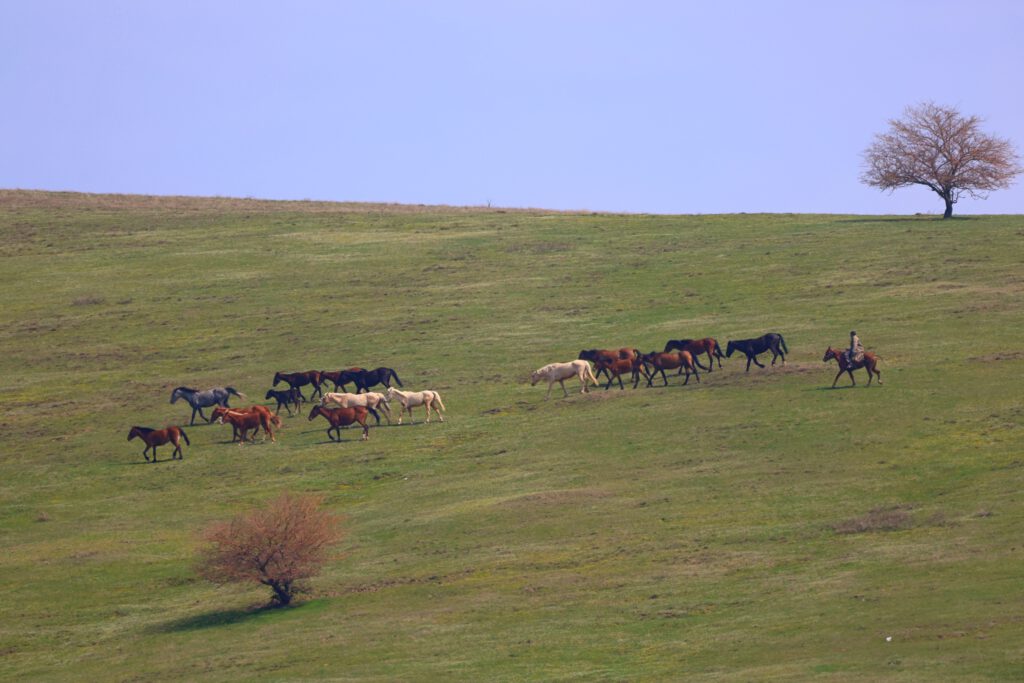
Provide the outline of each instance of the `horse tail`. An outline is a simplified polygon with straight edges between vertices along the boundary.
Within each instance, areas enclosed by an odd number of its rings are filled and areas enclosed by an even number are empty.
[[[272,415],[270,418],[271,423],[275,426],[280,429],[283,423],[280,417],[276,415]]]
[[[596,387],[598,385],[598,381],[591,368],[590,364],[586,362],[586,377],[590,379]]]
[[[391,369],[390,372],[392,377],[393,377],[400,387],[404,387],[403,383],[400,380],[395,370]]]
[[[715,338],[711,338],[714,345],[714,353],[715,357],[719,358],[723,358],[725,357],[722,352],[721,347]]]
[[[784,352],[788,354],[789,352],[788,348],[782,335],[780,333],[779,335],[779,339]]]
[[[229,395],[234,395],[240,397],[238,398],[246,399],[246,396],[242,393],[238,391],[233,387],[225,387],[225,389]]]
[[[184,430],[179,427],[178,430],[180,434],[184,439],[187,445],[191,445],[188,437]]]
[[[447,411],[447,410],[442,401],[439,393],[435,391],[434,394],[435,399],[437,403],[441,408],[442,410]]]

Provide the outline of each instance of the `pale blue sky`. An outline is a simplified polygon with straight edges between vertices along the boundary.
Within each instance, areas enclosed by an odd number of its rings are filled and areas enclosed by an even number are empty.
[[[929,99],[986,118],[985,129],[1009,138],[1024,152],[1024,4],[1012,0],[812,2],[289,2],[0,0],[0,187],[108,192],[460,204],[669,213],[758,212],[939,213],[942,201],[926,190],[901,190],[890,196],[859,184],[862,149],[907,105]],[[985,202],[963,200],[956,213],[1024,213],[1024,179]]]

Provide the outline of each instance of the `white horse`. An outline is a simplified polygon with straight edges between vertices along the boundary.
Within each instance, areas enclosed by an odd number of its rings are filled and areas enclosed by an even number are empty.
[[[575,375],[582,384],[581,394],[587,392],[587,381],[592,381],[596,387],[598,382],[587,360],[574,360],[570,362],[557,362],[546,365],[531,373],[531,387],[543,380],[548,382],[548,389],[546,400],[550,398],[551,388],[556,381],[560,384],[567,398],[568,394],[563,381]]]
[[[361,394],[326,392],[320,402],[320,406],[327,407],[331,405],[343,408],[361,406],[370,409],[380,409],[384,412],[389,424],[393,423],[387,395],[377,392],[369,392]]]
[[[397,400],[402,406],[403,411],[407,411],[412,420],[412,407],[423,405],[426,409],[426,422],[430,423],[430,412],[432,408],[436,411],[440,421],[445,422],[440,410],[446,410],[438,392],[427,390],[416,392],[401,391],[390,386],[387,391],[387,398],[392,401]],[[402,425],[402,411],[399,412],[398,424]]]

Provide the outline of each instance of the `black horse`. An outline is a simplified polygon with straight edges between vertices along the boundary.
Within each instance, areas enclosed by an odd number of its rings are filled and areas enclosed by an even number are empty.
[[[389,389],[391,379],[395,380],[399,387],[404,387],[394,369],[384,367],[380,367],[373,370],[345,370],[340,372],[337,384],[342,385],[352,382],[355,384],[357,394],[363,391],[368,391],[370,387],[381,384]]]
[[[173,404],[180,398],[188,402],[192,408],[192,413],[190,425],[194,424],[194,420],[197,412],[199,416],[208,422],[211,421],[202,412],[202,408],[217,405],[229,408],[228,400],[231,395],[243,397],[245,396],[232,387],[218,387],[203,391],[187,387],[178,387],[173,390],[169,403]]]
[[[777,358],[781,356],[783,365],[785,362],[785,353],[789,352],[782,335],[777,333],[768,333],[758,338],[741,340],[730,340],[727,345],[726,357],[730,357],[734,351],[743,352],[747,357],[746,371],[749,372],[750,363],[754,362],[758,367],[766,367],[758,361],[756,355],[769,350],[773,353],[772,365],[774,366]]]
[[[265,400],[275,399],[277,402],[277,406],[275,410],[275,415],[279,414],[279,410],[283,405],[287,408],[289,416],[293,415],[291,406],[294,405],[297,413],[301,406],[301,391],[297,388],[292,388],[287,390],[268,390],[265,396]]]

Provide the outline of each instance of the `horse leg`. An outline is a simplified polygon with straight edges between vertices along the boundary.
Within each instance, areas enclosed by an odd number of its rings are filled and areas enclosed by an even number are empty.
[[[434,409],[438,416],[440,422],[444,423],[444,419],[440,409],[437,405],[434,405]]]
[[[766,366],[760,363],[757,359],[756,354],[753,354],[751,357],[753,361],[757,366],[761,368],[765,368]]]
[[[564,384],[564,379],[559,379],[561,380],[558,380],[564,393],[564,397],[568,397],[569,396]]]
[[[663,386],[668,386],[666,373],[665,373],[663,368],[659,368],[658,370],[659,370],[663,378],[663,382],[664,382]]]
[[[148,453],[150,447],[147,443],[143,453],[146,462],[149,462],[150,460]]]
[[[835,377],[831,388],[835,388],[837,382],[839,377],[842,375],[845,370],[841,367]]]
[[[368,439],[368,433],[369,429],[365,422],[362,424],[363,430],[363,434],[361,438],[362,441],[367,441]]]
[[[197,411],[197,407],[193,405],[192,408],[192,415],[190,421],[190,425],[194,425],[194,421]]]
[[[851,380],[852,386],[856,386],[855,378],[854,377],[852,368],[848,368],[847,371]]]
[[[746,372],[750,372],[749,371],[750,366],[752,358],[749,354],[747,355]]]

